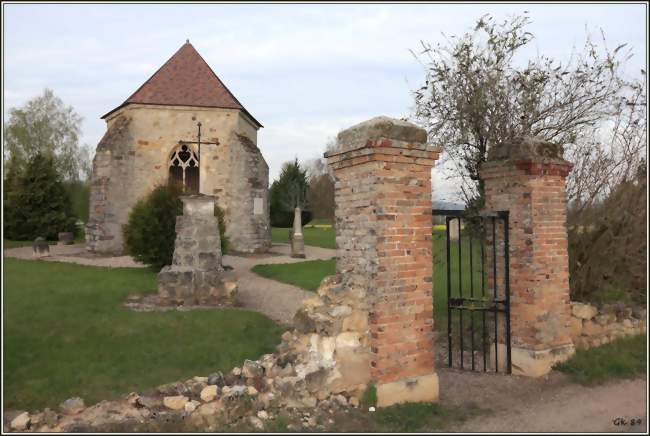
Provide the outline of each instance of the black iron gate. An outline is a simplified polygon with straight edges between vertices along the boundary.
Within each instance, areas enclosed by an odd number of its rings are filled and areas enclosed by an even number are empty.
[[[509,253],[508,212],[501,212],[476,216],[468,216],[462,211],[433,211],[445,216],[446,243],[447,299],[447,330],[448,366],[478,371],[511,373],[510,314]]]

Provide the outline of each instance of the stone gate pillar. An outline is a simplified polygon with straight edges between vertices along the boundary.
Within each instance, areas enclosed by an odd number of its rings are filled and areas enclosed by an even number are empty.
[[[401,402],[434,401],[438,400],[438,379],[434,366],[432,279],[432,223],[431,170],[440,150],[426,144],[427,132],[407,122],[378,116],[339,133],[337,148],[325,155],[334,172],[335,182],[337,269],[343,280],[343,286],[362,288],[368,301],[370,345],[372,354],[370,374],[377,387],[378,406],[384,406]]]
[[[569,332],[570,306],[566,216],[567,205],[565,182],[572,165],[562,158],[562,147],[537,138],[526,137],[495,146],[489,151],[488,160],[480,167],[480,175],[485,184],[485,208],[486,212],[509,211],[510,243],[510,282],[512,365],[513,374],[540,376],[548,373],[555,362],[564,360],[575,351]]]

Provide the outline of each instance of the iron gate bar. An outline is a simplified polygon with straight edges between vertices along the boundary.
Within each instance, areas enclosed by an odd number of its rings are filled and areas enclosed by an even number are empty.
[[[481,285],[482,297],[485,298],[485,243],[484,245],[485,237],[485,224],[483,220],[481,220]],[[487,372],[487,340],[486,333],[487,335],[486,320],[486,313],[482,311],[482,318],[483,336],[482,340],[483,362],[483,368],[484,372]]]
[[[459,266],[458,264],[459,294],[462,299],[463,292],[462,287],[462,256],[461,252],[462,247],[461,242],[462,241],[461,234],[461,217],[458,217],[458,258]],[[464,367],[464,346],[463,340],[464,336],[463,321],[463,311],[461,310],[459,315],[460,333],[460,338],[459,342],[460,348],[460,366],[462,370]]]
[[[451,219],[448,215],[446,218],[446,241],[447,273],[447,301],[449,302],[451,298],[451,264],[450,241],[450,231],[449,224]],[[451,315],[452,311],[451,306],[447,303],[448,309],[448,363],[449,367],[452,367],[452,338]]]
[[[499,372],[499,353],[499,343],[498,336],[500,328],[505,322],[505,336],[506,348],[504,357],[506,360],[505,373],[511,373],[510,295],[509,272],[509,225],[507,212],[488,213],[479,215],[480,219],[476,220],[460,211],[445,211],[446,239],[448,320],[447,324],[448,346],[448,366],[453,367],[454,356],[453,347],[453,317],[454,311],[458,311],[460,331],[458,341],[460,348],[459,358],[460,362],[460,369],[465,369],[464,354],[464,346],[466,341],[464,328],[465,320],[464,311],[468,311],[470,318],[469,322],[472,371],[476,369],[475,313],[480,311],[483,330],[481,344],[483,355],[483,372],[487,372],[487,357],[490,337],[487,312],[493,312],[494,330],[494,372]],[[457,291],[453,291],[452,276],[452,257],[451,224],[458,224],[458,286]],[[461,231],[463,221],[469,232],[464,235],[469,237],[468,246],[470,251],[469,255],[469,295],[465,295],[463,279],[463,235]],[[474,293],[474,245],[473,236],[480,237],[480,265],[481,283],[480,296]],[[492,247],[492,271],[494,283],[492,292],[486,292],[486,281],[489,276],[485,246],[487,239],[488,231],[491,231]],[[497,256],[503,256],[504,297],[500,295],[498,281],[501,273],[497,271],[501,264]],[[503,224],[503,241],[498,241],[497,221]],[[503,247],[503,253],[497,249],[497,242]],[[476,221],[477,227],[467,225]],[[488,221],[492,221],[492,229],[489,229]],[[504,319],[498,314],[503,313]]]
[[[473,299],[474,294],[473,289],[474,284],[473,281],[473,259],[472,252],[473,254],[472,240],[472,236],[470,233],[469,240],[469,250],[470,272],[470,295]],[[471,360],[472,370],[475,370],[474,344],[474,311],[470,311],[471,323]]]
[[[493,264],[493,274],[494,294],[494,298],[497,299],[497,268],[496,245],[496,217],[492,215],[492,234]],[[494,322],[494,326],[495,358],[495,372],[499,373],[498,372],[498,319],[497,312],[495,309],[493,312]]]
[[[510,315],[510,291],[509,268],[509,212],[503,212],[504,230],[504,259],[505,263],[504,268],[505,290],[506,318],[506,337],[507,369],[508,374],[512,373],[511,362],[511,348]]]

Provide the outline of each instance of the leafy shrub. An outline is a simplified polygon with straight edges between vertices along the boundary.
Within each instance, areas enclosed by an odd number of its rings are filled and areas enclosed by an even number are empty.
[[[78,232],[75,225],[76,219],[73,213],[70,199],[62,182],[61,177],[57,172],[52,157],[44,154],[36,154],[28,162],[25,168],[21,173],[8,175],[6,197],[4,205],[5,212],[4,223],[5,238],[16,240],[32,240],[39,236],[51,240],[57,240],[59,232]]]
[[[177,216],[182,214],[182,203],[180,196],[184,193],[176,186],[168,186],[164,185],[156,188],[143,199],[137,202],[130,212],[128,222],[123,229],[126,251],[138,261],[160,268],[166,265],[170,265],[172,261],[176,236],[175,225]],[[228,241],[225,235],[225,222],[223,218],[223,211],[215,204],[215,214],[218,218],[222,252],[226,252]]]
[[[572,299],[597,303],[615,300],[641,303],[645,301],[646,293],[646,271],[647,259],[646,240],[647,230],[646,226],[647,204],[645,175],[636,180],[622,183],[604,200],[575,216],[569,215],[569,254],[571,293]]]
[[[171,264],[173,255],[176,235],[175,229],[176,217],[182,214],[182,203],[179,197],[182,192],[174,186],[158,186],[146,197],[138,201],[130,212],[128,222],[123,229],[126,251],[137,260],[158,268]]]

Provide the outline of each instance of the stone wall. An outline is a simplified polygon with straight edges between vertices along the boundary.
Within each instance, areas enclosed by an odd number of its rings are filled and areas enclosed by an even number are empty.
[[[126,223],[132,206],[158,185],[167,183],[170,157],[179,140],[196,141],[197,121],[203,122],[202,139],[219,145],[202,145],[201,150],[201,193],[216,196],[218,204],[224,209],[228,236],[233,250],[245,252],[266,251],[270,245],[270,230],[268,196],[268,167],[256,145],[258,131],[240,111],[228,109],[164,106],[130,104],[112,114],[107,120],[107,131],[97,147],[91,180],[90,210],[87,231],[87,248],[92,252],[121,253],[123,249],[122,225]]]
[[[554,362],[566,359],[574,350],[569,330],[571,310],[569,300],[568,241],[566,224],[567,202],[565,190],[566,177],[571,169],[571,164],[562,159],[562,147],[534,138],[518,138],[510,142],[493,147],[486,163],[481,166],[480,174],[485,183],[485,212],[509,211],[509,213],[512,367],[515,374],[538,376],[548,372]]]
[[[597,307],[593,305],[577,302],[571,302],[570,334],[576,347],[587,348],[599,346],[610,342],[616,338],[641,334],[645,334],[647,329],[646,320],[646,309],[637,306],[633,308],[620,304],[607,304]]]

